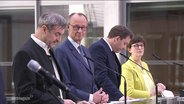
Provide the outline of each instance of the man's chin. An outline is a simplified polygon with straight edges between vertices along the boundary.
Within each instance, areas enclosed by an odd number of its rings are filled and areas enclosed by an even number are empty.
[[[55,44],[51,44],[50,47],[51,48],[55,47],[56,46],[56,42]]]

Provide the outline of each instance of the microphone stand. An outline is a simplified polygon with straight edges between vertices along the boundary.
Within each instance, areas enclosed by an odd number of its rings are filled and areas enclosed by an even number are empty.
[[[124,104],[127,104],[127,94],[126,90],[127,88],[126,89],[127,85],[126,78],[122,75],[120,73],[120,76],[124,78]]]
[[[37,74],[39,74],[43,76],[47,80],[49,84],[54,85],[59,88],[63,91],[65,91],[68,97],[69,96],[74,102],[78,103],[76,102],[82,100],[76,96],[72,93],[70,88],[63,83],[63,82],[59,80],[52,74],[48,71],[43,68],[38,62],[32,59],[31,59],[27,65],[27,66],[29,69]],[[63,99],[60,99],[49,89],[46,90],[58,100],[62,103],[63,103]]]
[[[105,68],[118,75],[124,78],[124,104],[127,104],[127,94],[126,89],[127,91],[127,85],[126,78],[121,74],[113,70],[108,67],[107,67],[104,65],[100,63],[85,55],[83,56],[85,57],[95,63],[96,63],[101,66]]]
[[[156,54],[152,53],[152,56],[156,59],[161,61],[168,65],[172,65],[170,64],[164,60],[163,60],[158,56]],[[174,65],[179,65],[177,66],[183,67],[183,65],[179,63],[175,62],[171,63]]]
[[[156,96],[156,104],[158,104],[158,89],[157,82],[155,82],[155,86]]]
[[[50,89],[46,90],[53,96],[60,102],[64,104],[64,103],[63,99],[61,99],[54,94]]]
[[[158,56],[156,54],[152,53],[152,55],[155,59],[159,60],[168,65],[170,65],[172,64],[170,64],[164,60],[163,60]],[[183,65],[179,63],[175,62],[173,62],[172,65],[178,65],[178,66],[183,67]],[[155,92],[158,94],[158,91]]]
[[[124,57],[128,60],[129,60],[135,64],[139,66],[147,72],[151,73],[151,72],[147,70],[149,69],[147,69],[135,62],[125,55],[121,53],[119,53],[120,55]],[[158,90],[157,81],[156,83],[153,79],[154,84],[155,82],[155,86],[156,100],[156,104],[158,104]],[[151,77],[151,76],[150,75],[150,77]]]

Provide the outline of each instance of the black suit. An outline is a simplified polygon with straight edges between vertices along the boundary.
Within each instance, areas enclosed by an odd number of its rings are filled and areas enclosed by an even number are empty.
[[[13,67],[14,75],[13,79],[14,81],[16,98],[22,98],[20,99],[16,99],[16,103],[21,104],[61,104],[63,100],[59,101],[58,97],[59,92],[58,88],[54,85],[51,84],[40,75],[37,74],[29,70],[28,66],[27,68],[27,63],[32,59],[36,60],[42,67],[46,70],[50,72],[54,72],[51,70],[54,70],[52,64],[43,48],[42,48],[37,44],[30,38],[24,45],[17,53],[15,56],[13,63]],[[59,73],[62,82],[61,71],[58,66],[57,68]]]

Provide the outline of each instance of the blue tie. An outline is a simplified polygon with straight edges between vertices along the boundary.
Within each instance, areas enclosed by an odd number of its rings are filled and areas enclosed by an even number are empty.
[[[88,62],[86,58],[83,56],[85,55],[83,50],[82,47],[83,46],[78,46],[78,48],[80,52],[80,54],[84,60],[88,67]]]

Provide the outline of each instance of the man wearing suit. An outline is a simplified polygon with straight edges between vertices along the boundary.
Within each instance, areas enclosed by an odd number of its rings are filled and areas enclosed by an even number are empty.
[[[125,27],[120,25],[116,25],[118,26],[114,26],[110,31],[107,38],[103,38],[91,45],[89,49],[92,57],[95,61],[102,64],[102,65],[100,65],[96,63],[95,66],[95,75],[96,81],[98,86],[103,88],[106,93],[109,94],[109,100],[111,101],[124,100],[123,94],[119,91],[120,82],[121,76],[118,75],[109,70],[102,66],[103,65],[118,73],[121,74],[121,66],[117,57],[115,53],[119,52],[126,48],[126,46],[129,42],[132,37],[133,33]]]
[[[85,37],[88,23],[87,18],[84,14],[80,13],[73,13],[69,16],[68,29],[68,37],[64,43],[63,43],[57,47],[55,51],[55,55],[58,61],[64,76],[64,82],[66,83],[73,93],[77,95],[81,99],[96,103],[104,103],[108,101],[108,95],[101,89],[97,91],[97,88],[94,79],[94,66],[92,62],[86,59],[86,58],[82,56],[85,55],[89,57],[91,57],[88,49],[86,48],[82,45],[81,44],[82,39]]]
[[[31,36],[23,46],[16,54],[14,58],[13,65],[14,76],[13,77],[15,88],[16,99],[15,99],[17,104],[59,104],[68,103],[73,104],[75,103],[71,100],[67,99],[62,100],[62,96],[63,96],[61,89],[52,84],[45,78],[39,74],[32,72],[27,66],[28,62],[32,59],[37,61],[41,66],[54,75],[55,75],[58,80],[63,81],[60,68],[57,65],[57,64],[51,56],[52,54],[49,53],[49,49],[53,48],[61,39],[61,37],[63,34],[65,30],[66,24],[66,20],[60,15],[56,13],[44,13],[39,19],[38,27],[35,33],[36,34],[31,34]]]

